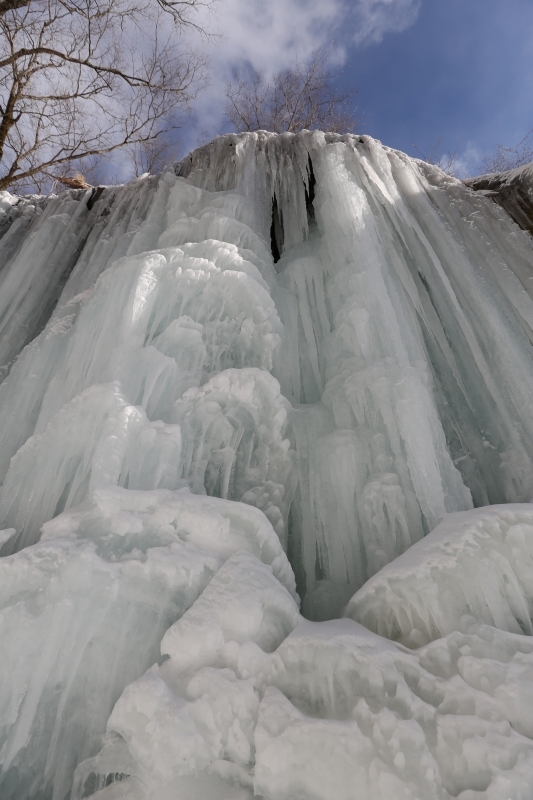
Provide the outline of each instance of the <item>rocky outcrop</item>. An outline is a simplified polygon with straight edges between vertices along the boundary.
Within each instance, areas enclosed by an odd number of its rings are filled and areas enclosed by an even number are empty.
[[[533,163],[515,169],[499,173],[486,174],[466,180],[465,184],[478,192],[483,193],[506,210],[515,222],[523,229],[533,234]]]

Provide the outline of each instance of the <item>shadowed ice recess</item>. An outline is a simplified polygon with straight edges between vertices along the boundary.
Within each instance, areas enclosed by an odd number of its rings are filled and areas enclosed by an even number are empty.
[[[533,783],[533,416],[533,241],[502,209],[454,178],[366,137],[305,132],[278,136],[262,132],[221,137],[162,173],[119,186],[42,198],[0,195],[0,648],[0,798],[6,800],[294,800],[530,800]]]

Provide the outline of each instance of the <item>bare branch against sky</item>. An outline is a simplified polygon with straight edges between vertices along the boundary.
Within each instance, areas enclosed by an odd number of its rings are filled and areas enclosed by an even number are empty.
[[[509,146],[499,144],[492,154],[483,157],[482,162],[483,169],[487,173],[496,173],[518,168],[533,161],[533,129],[526,134],[526,135],[518,144]]]
[[[334,41],[336,45],[331,50],[330,64],[334,70],[344,67],[354,50],[363,50],[381,41],[390,34],[406,29],[415,21],[420,5],[419,0],[221,0],[219,7],[220,40],[210,53],[211,73],[209,86],[198,98],[192,123],[183,134],[184,145],[192,147],[228,129],[222,123],[225,101],[225,89],[228,82],[232,82],[236,74],[249,77],[249,69],[261,74],[267,83],[279,72],[293,68],[296,59],[302,64],[307,62],[314,52]],[[353,83],[359,87],[360,71],[354,73]],[[339,85],[347,84],[345,73]]]
[[[91,156],[101,156],[127,146],[138,154],[142,146],[155,153],[155,143],[177,127],[206,78],[206,57],[198,53],[187,41],[188,31],[204,31],[198,12],[203,11],[212,0],[21,0],[2,0],[0,7],[0,189],[15,186],[41,188],[49,181],[73,168],[82,169],[84,160]]]
[[[308,61],[302,62],[297,59],[293,65],[275,74],[270,80],[266,80],[264,73],[251,69],[246,77],[240,77],[226,86],[226,114],[237,131],[267,130],[278,133],[320,128],[324,130],[342,133],[353,131],[357,122],[350,103],[355,91],[339,91],[334,84],[335,75],[328,66],[330,50],[324,48],[314,52]]]
[[[72,171],[91,172],[101,180],[121,180],[145,167],[155,169],[175,152],[178,127],[182,147],[196,146],[200,134],[207,139],[224,131],[224,87],[232,75],[249,67],[267,85],[275,74],[295,77],[316,51],[335,38],[337,42],[330,61],[335,67],[344,65],[349,47],[380,42],[386,34],[405,30],[417,16],[421,0],[202,0],[0,0],[0,188],[42,189],[55,177]],[[326,127],[350,128],[350,119],[340,120],[343,90],[339,91],[329,109],[322,107]],[[217,46],[206,34],[214,21],[209,17],[216,2]]]

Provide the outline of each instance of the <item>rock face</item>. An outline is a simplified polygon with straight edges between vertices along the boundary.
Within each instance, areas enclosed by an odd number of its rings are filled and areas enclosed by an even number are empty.
[[[515,169],[499,173],[487,174],[466,180],[465,184],[488,197],[503,208],[521,228],[533,234],[533,163]]]

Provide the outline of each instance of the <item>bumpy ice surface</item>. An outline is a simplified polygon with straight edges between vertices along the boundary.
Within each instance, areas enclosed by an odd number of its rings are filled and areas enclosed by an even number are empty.
[[[18,200],[4,193],[0,205],[0,439],[0,670],[0,795],[2,799],[195,800],[374,800],[389,799],[529,800],[533,783],[533,566],[533,394],[532,242],[499,208],[454,180],[367,137],[299,134],[224,136],[160,176],[142,178],[125,187]]]

